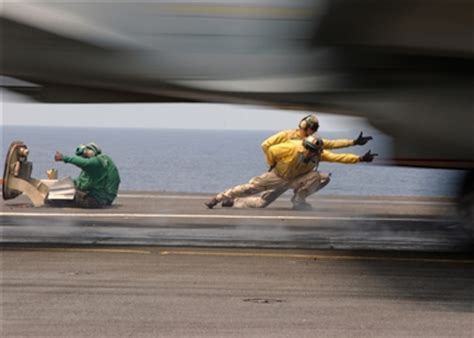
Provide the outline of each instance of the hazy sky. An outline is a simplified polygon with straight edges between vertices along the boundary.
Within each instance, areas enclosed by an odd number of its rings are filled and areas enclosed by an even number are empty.
[[[42,104],[29,101],[23,97],[6,91],[0,91],[2,101],[0,125],[41,126],[70,126],[93,127],[160,128],[203,129],[272,130],[286,129],[296,127],[300,119],[307,114],[301,111],[295,112],[278,110],[259,107],[223,104],[128,104]],[[362,130],[368,128],[363,119],[352,117],[348,117],[312,112],[317,114],[323,131],[358,129]]]

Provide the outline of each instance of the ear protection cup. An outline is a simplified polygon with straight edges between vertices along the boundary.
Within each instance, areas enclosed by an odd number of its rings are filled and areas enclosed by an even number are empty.
[[[311,128],[315,133],[319,128],[319,122],[316,116],[311,114],[306,116],[300,121],[299,126],[299,128],[305,130],[308,128]]]
[[[86,148],[86,145],[82,144],[81,144],[76,148],[76,152],[75,153],[77,156],[81,156]]]
[[[299,126],[299,128],[304,129],[306,129],[308,126],[307,120],[309,117],[310,119],[312,115],[311,114],[306,116],[300,121]]]

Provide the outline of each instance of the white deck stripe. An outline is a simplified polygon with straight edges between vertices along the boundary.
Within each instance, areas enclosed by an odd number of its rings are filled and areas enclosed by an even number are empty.
[[[132,213],[46,213],[24,212],[1,212],[0,216],[29,217],[50,217],[73,218],[163,218],[186,219],[233,219],[266,220],[325,220],[348,221],[375,221],[392,222],[396,221],[407,222],[444,222],[449,221],[449,219],[427,218],[375,217],[350,217],[328,216],[290,216],[270,215],[266,216],[250,215],[219,215],[213,214],[209,215],[205,214],[154,214]]]
[[[317,198],[319,199],[308,198],[308,200],[317,202],[318,203],[349,203],[372,204],[416,205],[454,205],[454,202],[444,201],[425,201],[409,200],[401,201],[385,199],[367,200],[362,197],[360,200],[348,199],[326,198]],[[206,200],[211,197],[208,195],[192,195],[188,196],[180,195],[164,195],[142,194],[144,195],[136,194],[118,194],[118,198],[128,199],[126,198],[135,199],[164,199],[187,200]],[[287,198],[280,199],[284,201],[288,201],[291,199]]]

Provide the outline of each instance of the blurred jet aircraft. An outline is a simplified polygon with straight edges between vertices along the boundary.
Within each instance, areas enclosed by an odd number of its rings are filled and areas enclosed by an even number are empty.
[[[97,2],[65,1],[4,1],[0,16],[2,34],[1,75],[27,81],[32,85],[9,88],[43,102],[169,102],[202,101],[262,104],[286,108],[357,115],[366,117],[374,126],[392,136],[395,143],[394,164],[446,168],[468,169],[461,191],[462,202],[472,214],[474,194],[473,79],[472,74],[474,50],[472,24],[473,0],[313,0],[171,1],[149,0],[142,2],[111,0]]]

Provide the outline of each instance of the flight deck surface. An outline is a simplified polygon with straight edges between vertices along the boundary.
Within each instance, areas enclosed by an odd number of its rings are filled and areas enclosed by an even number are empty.
[[[22,198],[1,202],[2,227],[2,243],[139,245],[270,248],[384,250],[445,251],[461,251],[465,249],[467,234],[457,221],[454,201],[450,198],[328,196],[318,195],[307,200],[314,206],[312,211],[292,211],[289,196],[284,196],[265,209],[206,208],[203,203],[212,197],[206,194],[122,192],[112,207],[101,209],[86,209],[49,207],[33,208]]]
[[[6,337],[66,336],[71,337],[324,337],[472,337],[473,281],[472,267],[474,263],[465,233],[456,221],[453,201],[446,198],[316,196],[310,200],[315,210],[306,212],[291,210],[287,195],[264,210],[223,208],[207,209],[203,204],[211,195],[193,194],[123,192],[113,207],[97,210],[43,207],[32,209],[23,198],[2,203],[0,257],[2,265],[0,333]]]

